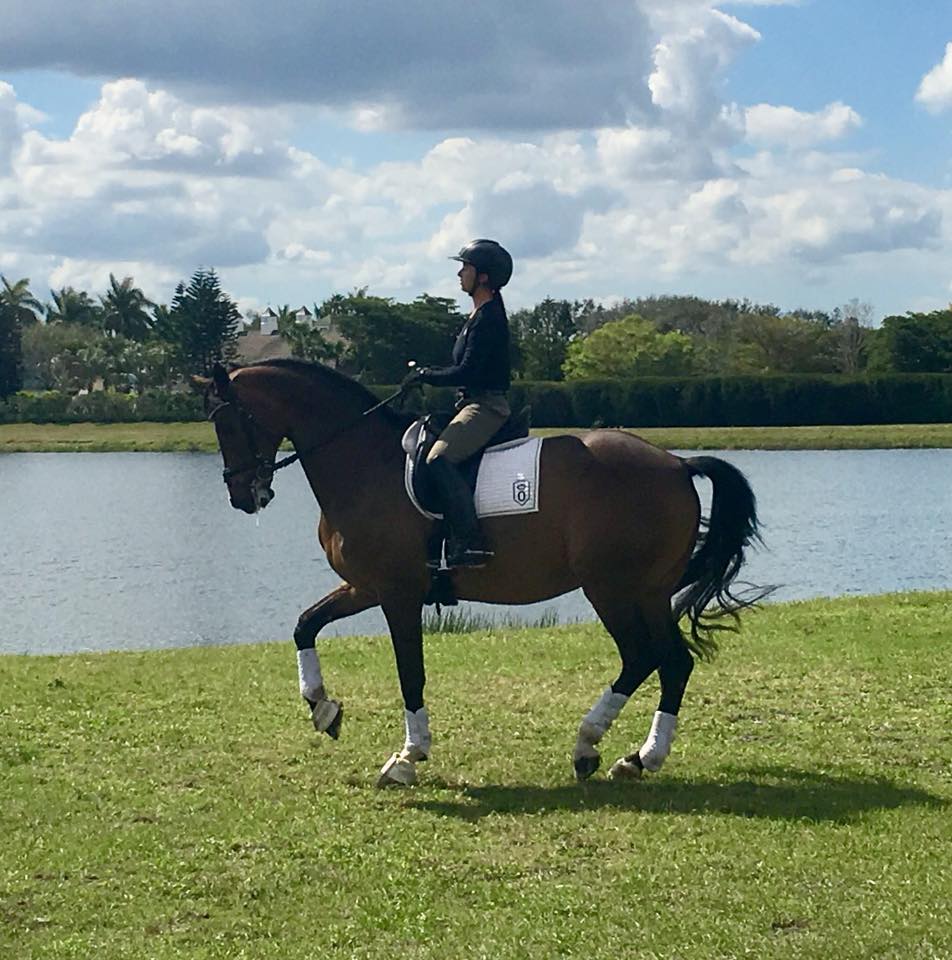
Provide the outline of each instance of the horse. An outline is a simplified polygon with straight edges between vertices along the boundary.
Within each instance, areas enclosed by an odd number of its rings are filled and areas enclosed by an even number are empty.
[[[671,749],[680,709],[696,658],[708,659],[717,651],[719,630],[737,630],[740,611],[755,604],[767,591],[741,598],[730,591],[749,546],[760,539],[754,494],[745,476],[730,463],[712,456],[680,458],[620,429],[594,429],[580,435],[555,435],[541,440],[538,511],[483,519],[483,530],[495,555],[486,566],[450,572],[456,597],[498,604],[523,604],[547,600],[580,587],[618,648],[621,671],[579,723],[572,758],[576,779],[590,778],[601,765],[598,745],[636,689],[656,671],[660,680],[660,698],[644,743],[612,764],[610,778],[631,780],[660,770]],[[330,566],[344,581],[301,614],[294,630],[300,690],[316,730],[338,739],[343,715],[341,702],[328,697],[315,639],[326,624],[380,606],[389,629],[404,706],[405,744],[382,765],[377,785],[415,784],[418,764],[430,756],[431,736],[426,708],[422,613],[429,592],[428,543],[433,521],[415,508],[405,489],[402,435],[413,418],[390,409],[354,379],[324,365],[296,359],[273,359],[231,369],[216,363],[211,378],[194,378],[217,436],[231,506],[250,515],[269,506],[275,472],[299,459],[319,506],[318,538]],[[710,517],[702,518],[695,477],[705,477],[713,484]],[[285,437],[297,452],[278,463],[275,458]]]

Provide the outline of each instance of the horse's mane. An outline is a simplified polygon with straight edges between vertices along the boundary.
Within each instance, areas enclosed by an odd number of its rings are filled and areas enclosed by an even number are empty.
[[[289,370],[329,386],[333,391],[353,398],[363,410],[368,410],[379,402],[380,398],[362,384],[337,370],[320,363],[297,358],[288,357],[263,360],[245,366],[258,367],[263,366]],[[379,409],[378,413],[391,421],[393,425],[405,429],[415,417],[399,413],[386,406]]]

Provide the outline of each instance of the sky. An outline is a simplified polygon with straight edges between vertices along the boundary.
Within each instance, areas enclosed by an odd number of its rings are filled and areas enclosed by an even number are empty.
[[[243,310],[308,305],[357,288],[406,301],[423,293],[460,298],[452,255],[472,237],[495,237],[513,253],[516,269],[506,297],[510,308],[532,305],[546,296],[610,301],[660,294],[746,299],[792,308],[831,309],[857,299],[872,305],[872,316],[942,308],[952,300],[952,5],[946,0],[737,0],[715,4],[702,0],[488,0],[472,5],[356,0],[286,0],[277,6],[248,0],[90,0],[79,8],[62,0],[0,1],[5,9],[0,44],[0,272],[12,281],[27,276],[40,299],[66,285],[100,294],[111,274],[133,277],[151,299],[165,303],[197,267],[212,267]]]

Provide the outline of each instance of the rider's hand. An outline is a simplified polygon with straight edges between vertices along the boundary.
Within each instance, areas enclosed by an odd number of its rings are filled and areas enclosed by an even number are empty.
[[[429,368],[420,366],[416,366],[409,372],[402,382],[402,386],[409,386],[417,384],[422,384],[426,382],[426,378],[429,373]]]

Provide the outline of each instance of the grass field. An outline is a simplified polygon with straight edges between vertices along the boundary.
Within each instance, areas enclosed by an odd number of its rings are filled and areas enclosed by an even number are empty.
[[[905,425],[778,427],[670,428],[632,428],[634,432],[655,444],[670,449],[863,449],[890,448],[952,448],[952,424],[913,424]],[[199,423],[67,424],[0,424],[0,452],[39,452],[218,451],[212,424]],[[533,432],[543,436],[566,432],[579,433],[584,431],[571,429],[540,429]]]
[[[434,636],[428,639],[428,700],[436,743],[417,788],[375,791],[375,771],[402,739],[402,713],[388,641],[381,638],[334,639],[323,646],[325,676],[348,710],[339,742],[315,735],[298,700],[291,644],[50,658],[3,657],[0,708],[0,958],[15,960],[213,958],[579,958],[920,960],[952,957],[952,706],[950,702],[952,592],[774,605],[748,617],[744,633],[727,641],[718,660],[695,671],[674,753],[662,773],[640,783],[572,782],[570,756],[576,724],[615,672],[614,648],[595,625]],[[654,685],[635,697],[603,744],[607,762],[641,742],[655,705]]]

